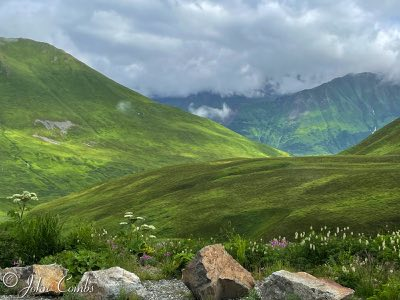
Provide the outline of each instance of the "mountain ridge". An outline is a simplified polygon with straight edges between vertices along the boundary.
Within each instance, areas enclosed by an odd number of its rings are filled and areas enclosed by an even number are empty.
[[[76,59],[71,55],[49,44],[26,39],[0,39],[0,104],[2,108],[0,112],[0,169],[3,181],[0,191],[0,196],[7,196],[23,189],[35,190],[43,198],[73,192],[110,179],[144,170],[177,163],[185,163],[233,157],[261,157],[287,154],[274,148],[255,143],[213,122],[155,102],[115,82]]]
[[[400,85],[384,79],[382,75],[369,72],[350,74],[333,79],[316,87],[285,95],[268,97],[254,101],[250,97],[245,101],[241,101],[240,105],[235,104],[234,116],[227,123],[221,122],[229,128],[254,140],[265,143],[284,150],[296,155],[315,155],[336,154],[358,143],[372,133],[400,116]],[[223,100],[229,105],[229,99]],[[196,102],[199,107],[202,102]]]

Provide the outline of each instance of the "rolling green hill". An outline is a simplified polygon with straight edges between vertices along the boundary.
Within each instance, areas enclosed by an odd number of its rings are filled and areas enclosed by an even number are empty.
[[[397,119],[383,128],[373,134],[359,144],[343,152],[342,154],[367,155],[400,155],[400,119]]]
[[[65,194],[85,188],[112,178],[144,170],[172,164],[212,160],[233,157],[259,157],[287,155],[283,152],[251,141],[213,122],[155,102],[110,80],[63,51],[47,44],[24,39],[7,39],[1,38],[0,46],[0,198],[26,189],[38,192],[41,198]],[[5,203],[0,200],[0,207]]]
[[[194,95],[183,98],[166,98],[159,101],[180,107],[186,104],[186,109],[203,106],[215,106],[206,98],[215,99],[219,109],[224,101],[232,110],[231,116],[222,123],[229,128],[252,139],[284,150],[295,155],[312,155],[335,154],[357,144],[372,133],[386,125],[400,116],[400,84],[387,81],[381,76],[373,73],[361,73],[359,74],[351,74],[338,78],[314,88],[287,95],[278,96],[271,94],[260,98],[235,96],[220,98],[212,94],[201,94],[201,97]],[[190,107],[188,103],[193,103]]]
[[[231,222],[237,231],[252,237],[270,237],[280,234],[291,234],[296,231],[307,229],[310,225],[349,226],[356,231],[377,231],[387,225],[400,225],[399,211],[400,207],[400,156],[369,157],[365,156],[333,156],[331,157],[278,158],[262,159],[236,159],[204,163],[166,167],[159,170],[122,178],[79,193],[70,195],[38,206],[33,212],[49,211],[61,214],[68,228],[81,221],[95,221],[100,225],[110,228],[116,228],[125,211],[132,211],[137,215],[146,217],[149,223],[154,224],[158,229],[158,235],[171,237],[206,236],[217,234],[220,228]]]

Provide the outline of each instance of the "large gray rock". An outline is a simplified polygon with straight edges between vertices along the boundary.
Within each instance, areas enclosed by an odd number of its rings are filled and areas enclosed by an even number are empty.
[[[236,299],[247,295],[250,289],[254,287],[254,280],[250,272],[245,269],[227,253],[222,245],[218,244],[205,247],[198,252],[196,256],[183,271],[182,280],[191,291],[197,299],[217,300],[224,299]]]
[[[260,295],[262,300],[283,300],[288,299],[289,296],[303,300],[333,300],[350,299],[354,293],[354,290],[342,286],[333,281],[324,279],[319,279],[305,272],[292,273],[284,270],[275,272],[263,281],[259,288]]]
[[[85,272],[79,284],[76,292],[86,299],[100,300],[111,299],[118,299],[119,295],[122,293],[126,295],[134,295],[144,300],[148,295],[138,276],[119,267],[113,267],[105,270],[93,271]]]
[[[17,267],[2,269],[0,271],[0,280],[3,286],[9,289],[21,297],[25,297],[28,295],[60,295],[65,288],[65,278],[67,274],[67,270],[59,265],[54,264],[50,265],[35,265],[23,267]]]

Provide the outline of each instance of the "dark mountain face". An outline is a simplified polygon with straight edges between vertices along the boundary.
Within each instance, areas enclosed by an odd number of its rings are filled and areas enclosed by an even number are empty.
[[[360,73],[347,75],[333,80],[318,87],[287,95],[258,98],[233,99],[225,98],[224,103],[232,103],[233,117],[222,123],[233,130],[254,140],[274,146],[296,155],[335,154],[358,143],[372,133],[400,116],[400,85],[395,83],[386,81],[379,75],[371,73]],[[174,104],[188,110],[191,97],[163,102]],[[197,98],[196,106],[204,105],[221,107],[221,100],[216,101],[217,105],[211,104],[215,97],[205,99]]]

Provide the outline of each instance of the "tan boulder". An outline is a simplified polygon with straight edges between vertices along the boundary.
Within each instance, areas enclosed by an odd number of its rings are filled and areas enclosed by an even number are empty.
[[[60,295],[65,288],[65,277],[67,274],[67,270],[59,265],[53,264],[51,265],[35,265],[23,267],[18,267],[8,268],[0,270],[0,279],[5,287],[10,289],[20,296],[33,295]]]
[[[196,256],[183,271],[182,280],[191,291],[197,299],[217,300],[224,299],[233,299],[243,297],[247,295],[250,289],[254,287],[254,280],[250,272],[245,269],[225,251],[223,245],[217,244],[204,247],[198,252]]]
[[[354,290],[344,287],[333,281],[325,279],[320,279],[304,272],[293,273],[283,270],[273,273],[262,282],[259,288],[259,292],[262,300],[283,300],[289,297],[297,297],[303,300],[342,300],[349,299],[354,295]]]

